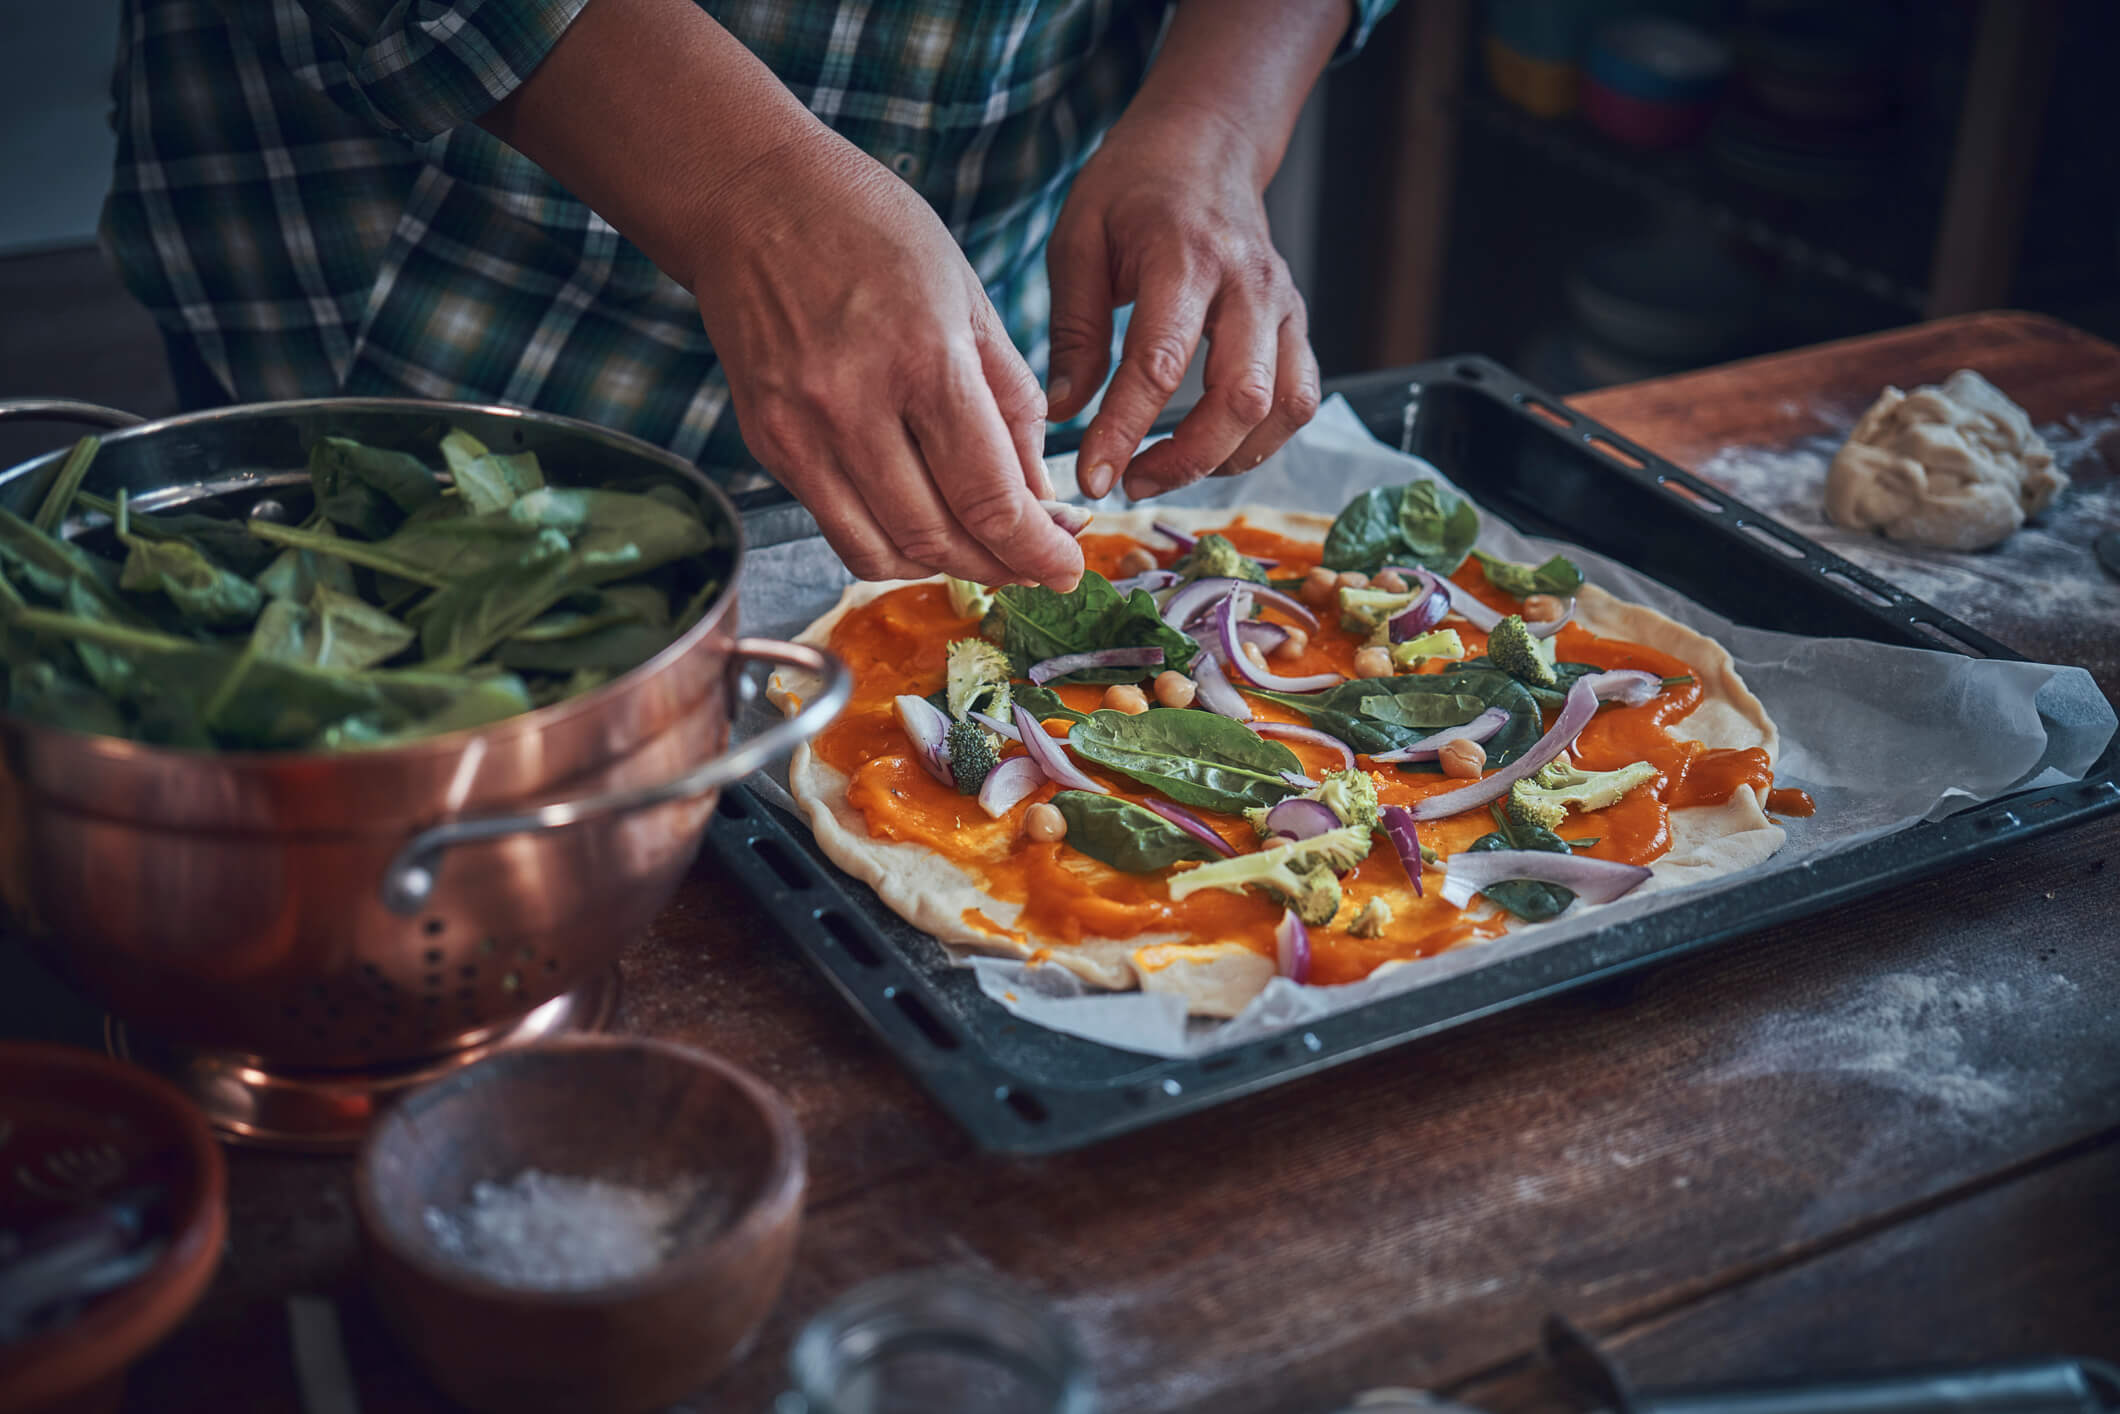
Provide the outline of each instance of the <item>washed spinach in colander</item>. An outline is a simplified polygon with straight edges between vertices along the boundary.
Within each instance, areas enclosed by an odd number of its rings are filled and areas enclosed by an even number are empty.
[[[688,495],[672,483],[638,490],[547,485],[534,453],[497,454],[458,429],[439,443],[446,477],[411,454],[328,437],[313,444],[307,468],[314,509],[298,526],[238,515],[146,512],[81,490],[98,441],[82,439],[29,520],[0,508],[0,607],[7,710],[55,726],[178,747],[236,750],[333,750],[393,744],[500,720],[593,689],[653,656],[696,623],[721,586],[725,550]],[[82,518],[72,539],[59,532],[75,512]]]

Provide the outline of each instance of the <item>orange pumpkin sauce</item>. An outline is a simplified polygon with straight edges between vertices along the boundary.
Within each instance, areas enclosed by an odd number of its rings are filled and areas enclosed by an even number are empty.
[[[976,622],[953,615],[941,584],[895,589],[843,617],[829,644],[852,668],[856,685],[848,709],[812,743],[820,758],[849,776],[849,799],[875,839],[919,843],[964,867],[989,895],[1022,908],[1012,928],[967,909],[966,924],[997,936],[1074,942],[1093,937],[1175,936],[1190,943],[1235,940],[1271,956],[1282,907],[1260,891],[1202,890],[1175,904],[1168,896],[1167,874],[1133,875],[1113,869],[1064,844],[1031,842],[1022,832],[1023,812],[1057,793],[1046,783],[1000,821],[990,819],[974,800],[937,781],[914,759],[890,704],[900,694],[926,695],[942,684],[948,643],[976,632]],[[1605,810],[1570,815],[1565,837],[1598,840],[1584,854],[1644,865],[1669,850],[1671,808],[1725,801],[1741,784],[1768,790],[1772,771],[1763,750],[1717,751],[1674,737],[1667,729],[1699,706],[1703,689],[1689,681],[1667,687],[1642,707],[1605,706],[1579,736],[1574,755],[1585,769],[1603,770],[1647,759],[1659,769],[1658,780]],[[1426,897],[1415,898],[1394,850],[1381,840],[1349,878],[1340,919],[1351,921],[1364,899],[1382,894],[1394,913],[1386,937],[1365,940],[1334,927],[1311,928],[1313,984],[1359,981],[1382,963],[1428,956],[1505,931],[1505,918],[1473,919],[1441,900],[1437,871],[1426,871]],[[1693,670],[1679,660],[1639,645],[1599,638],[1570,623],[1555,641],[1559,659],[1685,677]],[[1350,675],[1361,637],[1344,632],[1328,613],[1299,658],[1274,660],[1274,671],[1289,676],[1332,671]],[[1238,522],[1221,529],[1245,554],[1277,560],[1276,579],[1302,575],[1317,562],[1319,547]],[[1434,772],[1371,768],[1381,802],[1404,805],[1462,784]],[[1495,828],[1487,810],[1421,824],[1422,842],[1447,857]],[[1081,537],[1088,568],[1112,577],[1120,557],[1139,543],[1130,537],[1093,533]],[[1494,607],[1513,612],[1520,604],[1489,585],[1475,560],[1453,577]],[[1150,794],[1130,780],[1075,758],[1078,766],[1117,796],[1138,802]],[[1284,742],[1312,776],[1340,765],[1336,752],[1302,743]],[[1203,816],[1242,851],[1257,843],[1242,817]],[[1101,704],[1103,686],[1063,685],[1057,692],[1070,707],[1089,712]],[[1301,713],[1253,698],[1258,718],[1301,723]],[[1469,657],[1484,652],[1485,635],[1458,623]],[[1423,671],[1444,672],[1453,664],[1431,661]],[[1174,562],[1176,551],[1161,550],[1160,563]],[[1005,743],[1004,759],[1023,750]],[[1048,728],[1063,738],[1065,722]]]

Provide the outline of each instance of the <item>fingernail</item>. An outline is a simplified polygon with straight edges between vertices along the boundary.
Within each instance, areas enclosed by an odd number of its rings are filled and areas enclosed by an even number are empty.
[[[1072,391],[1072,380],[1064,375],[1053,380],[1048,387],[1048,406],[1066,403]]]
[[[1091,466],[1081,480],[1084,493],[1093,499],[1101,498],[1109,492],[1116,473],[1110,463],[1100,462]]]

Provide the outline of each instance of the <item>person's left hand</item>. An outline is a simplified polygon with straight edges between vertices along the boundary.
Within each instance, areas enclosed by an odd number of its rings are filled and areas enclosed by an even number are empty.
[[[1222,115],[1189,109],[1178,113],[1127,114],[1080,173],[1056,223],[1047,254],[1052,295],[1049,417],[1061,421],[1078,413],[1102,383],[1108,363],[1114,308],[1134,303],[1117,370],[1081,445],[1079,480],[1085,494],[1100,498],[1124,472],[1125,490],[1134,499],[1160,495],[1212,474],[1238,474],[1259,464],[1311,418],[1319,403],[1319,373],[1309,345],[1305,307],[1269,234],[1262,197],[1265,174],[1242,130]],[[1132,455],[1180,385],[1204,333],[1208,341],[1203,396],[1168,440]]]

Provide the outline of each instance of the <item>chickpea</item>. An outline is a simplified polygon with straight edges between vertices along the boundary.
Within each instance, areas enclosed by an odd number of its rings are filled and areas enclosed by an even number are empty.
[[[1299,658],[1306,652],[1309,645],[1309,637],[1307,631],[1298,627],[1291,627],[1288,631],[1287,636],[1274,648],[1269,656],[1284,661],[1292,661]]]
[[[1389,650],[1378,646],[1368,646],[1359,650],[1354,656],[1354,668],[1357,676],[1364,678],[1388,677],[1393,675],[1394,667]]]
[[[1067,832],[1067,822],[1061,811],[1050,803],[1040,803],[1030,806],[1025,815],[1024,826],[1025,834],[1032,840],[1042,842],[1054,842],[1063,839]]]
[[[1127,551],[1119,560],[1117,566],[1117,573],[1119,578],[1130,578],[1158,568],[1157,560],[1153,552],[1144,547],[1136,547]]]
[[[1444,744],[1438,751],[1438,761],[1444,775],[1457,779],[1478,779],[1486,762],[1486,751],[1480,743],[1461,738]]]
[[[1265,657],[1257,643],[1245,640],[1242,645],[1242,652],[1247,662],[1262,672],[1270,671],[1267,667]]]
[[[1156,699],[1162,706],[1172,708],[1185,708],[1192,705],[1196,694],[1196,685],[1191,679],[1176,671],[1164,671],[1157,676],[1153,685]]]
[[[1342,589],[1359,589],[1367,587],[1370,583],[1368,575],[1355,571],[1346,571],[1336,576],[1336,587]]]
[[[1533,594],[1524,600],[1520,616],[1528,623],[1545,623],[1559,621],[1566,614],[1566,606],[1563,600],[1555,596],[1546,594]]]
[[[1299,594],[1303,601],[1315,607],[1321,607],[1334,601],[1337,593],[1339,576],[1329,569],[1320,566],[1312,569],[1304,581]]]
[[[1138,686],[1127,684],[1115,684],[1107,689],[1103,699],[1104,707],[1130,714],[1140,714],[1148,709],[1148,699]]]
[[[1409,586],[1403,575],[1397,569],[1387,569],[1376,576],[1371,583],[1374,588],[1397,594],[1407,592]]]

